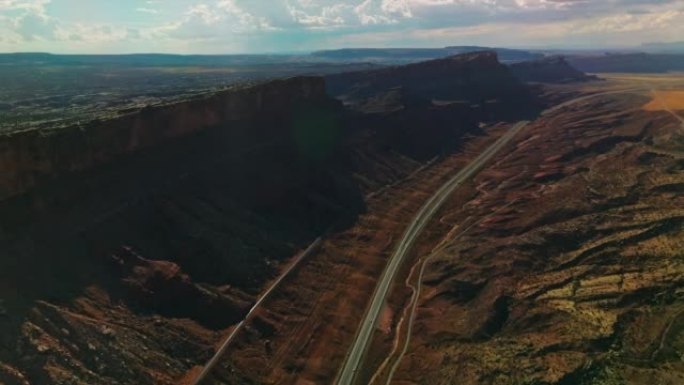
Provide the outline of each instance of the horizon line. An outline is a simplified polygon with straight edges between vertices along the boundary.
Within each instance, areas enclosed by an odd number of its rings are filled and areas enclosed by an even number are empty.
[[[188,57],[193,56],[286,56],[309,55],[321,52],[330,52],[350,50],[386,50],[390,51],[403,50],[446,50],[452,48],[467,47],[480,48],[492,50],[503,49],[537,52],[542,51],[573,51],[596,52],[622,52],[645,53],[644,49],[645,45],[630,47],[603,47],[599,48],[591,47],[518,47],[494,46],[466,45],[450,45],[439,47],[376,47],[370,46],[348,47],[315,50],[263,52],[219,53],[181,53],[159,52],[130,52],[110,53],[60,52],[38,51],[22,51],[0,52],[0,55],[41,55],[64,56],[142,56],[146,55],[167,56],[184,56]]]

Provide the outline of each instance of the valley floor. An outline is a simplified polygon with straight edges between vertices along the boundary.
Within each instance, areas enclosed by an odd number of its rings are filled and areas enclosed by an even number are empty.
[[[674,89],[674,82],[645,82],[642,75],[637,80],[622,78],[580,86],[556,86],[550,93],[601,94],[549,112],[527,126],[481,173],[454,193],[419,238],[382,315],[357,383],[394,384],[605,384],[612,383],[641,384],[649,378],[660,384],[680,384],[684,379],[681,356],[684,351],[684,256],[681,251],[684,244],[684,135],[675,106],[648,112],[663,85]],[[368,211],[352,229],[329,237],[315,256],[282,287],[282,293],[264,307],[260,318],[226,356],[223,370],[216,373],[215,383],[230,383],[228,372],[259,383],[296,384],[332,384],[362,317],[384,264],[413,216],[436,188],[487,146],[487,140],[481,137],[461,153],[444,159],[370,199]],[[500,128],[490,132],[492,138],[502,133]]]

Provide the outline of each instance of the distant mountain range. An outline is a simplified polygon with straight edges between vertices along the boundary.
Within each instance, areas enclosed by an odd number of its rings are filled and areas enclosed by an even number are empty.
[[[590,73],[654,73],[677,72],[684,71],[684,54],[660,54],[638,53],[620,54],[588,55],[584,56],[580,55],[567,57],[569,63],[576,68],[582,71]]]
[[[659,42],[643,44],[642,47],[643,51],[649,52],[660,53],[679,53],[684,54],[684,40],[679,42],[669,42],[667,43]]]
[[[312,62],[319,64],[327,62],[375,62],[379,64],[399,64],[436,59],[466,53],[482,51],[495,51],[502,62],[514,62],[538,59],[544,54],[524,50],[473,46],[453,46],[442,48],[406,48],[386,49],[366,48],[329,50],[297,55],[283,54],[215,55],[185,55],[148,53],[142,54],[100,55],[64,55],[38,52],[12,53],[0,54],[0,64],[57,65],[93,65],[161,67],[166,66],[197,66],[208,67],[231,66],[276,65],[290,63],[300,64]]]
[[[351,48],[317,51],[309,54],[217,55],[132,54],[118,55],[60,55],[45,53],[16,53],[0,54],[0,66],[17,67],[54,65],[66,67],[73,66],[90,66],[99,68],[162,67],[200,67],[211,68],[240,67],[251,71],[282,72],[293,72],[314,74],[337,72],[341,69],[334,67],[342,63],[369,64],[382,66],[407,64],[443,58],[460,54],[485,51],[492,51],[496,53],[501,63],[508,64],[537,60],[552,56],[566,56],[570,63],[582,71],[591,72],[660,72],[684,70],[684,41],[670,43],[650,43],[633,50],[619,50],[599,51],[551,49],[547,50],[496,48],[477,46],[450,46],[442,48]]]
[[[67,55],[44,53],[9,53],[0,55],[0,64],[58,65],[104,65],[133,67],[138,66],[148,67],[181,66],[198,66],[205,67],[240,66],[279,64],[305,61],[306,56],[283,55],[202,55],[148,54],[94,55]]]
[[[331,50],[318,51],[311,54],[313,57],[330,60],[359,61],[402,63],[437,59],[460,54],[483,51],[493,51],[497,53],[500,61],[505,62],[514,62],[538,59],[545,55],[524,50],[501,48],[496,48],[477,46],[450,46],[442,48],[354,48]]]

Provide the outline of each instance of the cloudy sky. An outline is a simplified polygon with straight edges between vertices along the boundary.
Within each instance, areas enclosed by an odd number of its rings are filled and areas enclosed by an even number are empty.
[[[451,45],[479,45],[521,47],[612,48],[635,46],[647,42],[669,42],[684,40],[684,0],[232,0],[0,0],[0,52],[35,51],[62,53],[131,53],[135,52],[218,53],[295,52],[344,47],[439,47]]]

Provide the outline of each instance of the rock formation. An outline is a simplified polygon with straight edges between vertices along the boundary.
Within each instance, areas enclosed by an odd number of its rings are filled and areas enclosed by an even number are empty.
[[[221,127],[237,137],[253,134],[230,123],[260,118],[267,115],[276,118],[283,118],[292,114],[301,104],[314,102],[326,101],[324,81],[319,77],[298,77],[284,80],[279,80],[252,87],[241,88],[214,93],[191,100],[158,107],[150,107],[132,111],[123,111],[119,117],[105,120],[98,120],[53,130],[32,130],[7,134],[0,136],[0,200],[25,192],[45,180],[76,171],[88,169],[113,160],[118,157],[158,145],[168,140],[185,136],[212,128]]]
[[[526,82],[555,83],[563,83],[580,82],[594,80],[597,78],[588,75],[570,65],[564,57],[560,56],[553,56],[542,59],[517,63],[510,65],[511,72],[519,79]]]
[[[491,51],[484,51],[459,55],[413,64],[373,70],[330,75],[326,77],[327,90],[332,94],[339,97],[348,104],[356,105],[365,103],[369,98],[374,98],[397,87],[402,87],[408,93],[435,103],[463,103],[477,107],[487,113],[494,110],[498,119],[535,113],[532,93],[512,75],[506,66],[499,63],[496,53]]]

